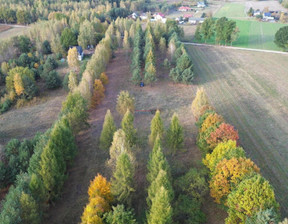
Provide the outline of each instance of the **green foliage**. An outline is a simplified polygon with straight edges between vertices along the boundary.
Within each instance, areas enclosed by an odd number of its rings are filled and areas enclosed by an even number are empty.
[[[105,117],[101,134],[100,139],[100,148],[104,150],[108,150],[109,149],[111,145],[113,140],[113,136],[116,131],[116,128],[113,117],[110,111],[111,110],[107,110]]]
[[[159,170],[159,172],[156,178],[151,184],[148,188],[148,196],[146,200],[149,207],[150,209],[152,202],[152,201],[155,197],[157,192],[162,186],[167,190],[169,198],[169,200],[171,203],[174,197],[174,192],[168,175],[166,171],[162,170]]]
[[[192,198],[197,200],[202,203],[204,199],[204,196],[207,194],[208,190],[208,183],[207,183],[204,170],[198,170],[195,168],[191,168],[186,174],[180,177],[176,180],[175,184],[177,191],[177,192],[181,192],[184,193]]]
[[[124,152],[122,152],[117,159],[116,166],[116,168],[113,174],[113,177],[111,181],[111,191],[112,193],[119,203],[122,203],[126,205],[131,206],[131,197],[132,197],[131,193],[135,191],[134,186],[134,179],[133,181],[135,169],[134,169],[133,162],[132,162],[128,154]]]
[[[70,28],[66,27],[62,32],[61,35],[60,40],[63,47],[66,51],[68,50],[69,46],[73,46],[77,45],[77,41],[76,36]]]
[[[139,85],[142,79],[141,76],[141,71],[139,67],[138,67],[134,69],[133,69],[132,73],[132,77],[131,80],[135,85]]]
[[[62,82],[58,73],[54,70],[52,71],[51,71],[47,74],[44,76],[45,82],[46,87],[49,89],[54,89],[59,88],[62,84]]]
[[[172,153],[175,154],[177,150],[182,149],[184,145],[184,138],[183,129],[179,122],[178,115],[174,113],[169,127],[167,131],[167,135],[166,137],[168,145],[171,150]]]
[[[156,139],[158,135],[161,140],[163,138],[164,130],[164,125],[160,115],[160,111],[158,110],[157,110],[151,122],[151,123],[150,127],[151,133],[149,136],[149,141],[150,145],[154,145],[155,139],[156,141]]]
[[[275,41],[274,39],[275,44],[281,48],[283,48],[283,50],[286,50],[288,47],[288,26],[284,26],[286,27],[282,27],[276,32],[275,37]]]
[[[205,43],[211,38],[214,33],[214,20],[212,18],[208,18],[206,19],[205,19],[201,26],[201,32],[202,36],[205,41]]]
[[[70,126],[73,131],[74,134],[79,132],[79,131],[88,126],[87,120],[89,115],[88,114],[87,103],[84,99],[80,94],[81,93],[75,92],[77,93],[71,93],[67,96],[66,101],[63,102],[61,113],[62,116],[66,115],[68,119]]]
[[[201,202],[194,198],[187,197],[187,195],[181,194],[180,194],[175,203],[174,208],[175,206],[174,217],[175,223],[180,224],[195,224],[204,223],[206,222],[206,218],[205,214],[201,211]]]
[[[125,210],[125,209],[124,205],[117,205],[116,207],[112,206],[112,211],[109,211],[111,212],[105,214],[105,220],[107,223],[108,224],[137,224],[134,213],[132,210]]]
[[[40,223],[40,215],[38,211],[38,206],[36,202],[31,195],[27,194],[22,191],[21,198],[20,196],[21,212],[21,223],[24,224],[36,224]]]
[[[135,107],[135,101],[134,97],[131,96],[128,91],[121,91],[118,96],[117,98],[117,102],[116,109],[119,114],[123,116],[127,111],[129,109],[131,113],[134,113]]]
[[[172,222],[172,215],[173,211],[169,200],[169,195],[167,190],[162,186],[157,192],[155,197],[153,198],[151,208],[148,215],[147,222],[149,224],[171,224]]]
[[[20,52],[22,53],[26,53],[30,52],[32,44],[30,39],[26,36],[22,35],[20,36],[18,36],[17,39],[16,45]]]
[[[150,62],[147,64],[145,64],[145,71],[144,80],[145,84],[151,84],[156,81],[157,81],[156,73],[156,69],[154,65],[152,65],[154,64]]]
[[[44,75],[57,68],[58,66],[57,62],[56,61],[52,56],[48,56],[43,67],[44,69],[43,73]]]
[[[176,66],[177,67],[171,70],[169,75],[175,83],[181,82],[185,84],[191,84],[194,78],[193,69],[193,65],[191,59],[187,53],[183,53],[177,60]]]
[[[129,143],[131,147],[136,144],[136,130],[133,123],[134,121],[134,117],[132,113],[131,113],[129,109],[128,109],[123,118],[121,124],[122,130],[125,132],[126,138]]]
[[[229,208],[228,211],[228,217],[225,221],[225,223],[236,223],[239,221],[245,222],[248,216],[253,216],[262,209],[264,210],[273,207],[277,210],[279,206],[275,199],[274,191],[269,182],[262,177],[258,174],[248,179],[243,180],[233,192],[229,194],[227,204]]]
[[[156,179],[160,171],[161,170],[165,171],[168,175],[170,179],[170,168],[168,163],[163,153],[161,146],[160,138],[158,136],[155,141],[153,149],[149,156],[148,164],[147,166],[148,170],[147,179],[150,184]]]
[[[42,50],[43,54],[48,55],[46,54],[51,54],[52,53],[51,46],[48,40],[45,40],[42,44]]]

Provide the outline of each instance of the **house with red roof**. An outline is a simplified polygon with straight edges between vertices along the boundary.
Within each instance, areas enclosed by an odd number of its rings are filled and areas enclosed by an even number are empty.
[[[192,11],[192,8],[184,6],[182,6],[178,8],[178,12],[179,11],[183,12]]]

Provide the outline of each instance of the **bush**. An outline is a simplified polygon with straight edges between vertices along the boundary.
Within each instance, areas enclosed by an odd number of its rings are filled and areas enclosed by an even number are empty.
[[[60,78],[57,72],[55,71],[50,71],[45,77],[45,83],[47,88],[50,89],[54,89],[60,87],[62,83]]]

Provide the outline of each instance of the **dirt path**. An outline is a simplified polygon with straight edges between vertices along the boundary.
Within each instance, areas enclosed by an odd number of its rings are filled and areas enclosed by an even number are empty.
[[[44,223],[54,224],[68,224],[79,223],[83,209],[88,200],[87,192],[90,180],[92,180],[97,173],[100,173],[109,179],[111,175],[108,168],[105,166],[105,162],[108,158],[108,154],[98,149],[100,135],[106,110],[110,109],[119,128],[121,118],[116,112],[115,108],[117,96],[120,90],[128,90],[136,98],[136,110],[155,109],[160,109],[166,128],[174,111],[178,113],[185,130],[186,139],[185,146],[187,150],[178,154],[172,158],[168,157],[173,173],[182,172],[192,166],[200,166],[200,161],[201,157],[200,152],[195,145],[195,141],[197,130],[194,123],[190,108],[191,102],[196,90],[196,86],[174,85],[167,81],[167,70],[158,68],[160,81],[151,87],[149,86],[142,88],[134,86],[128,81],[130,79],[129,64],[124,53],[120,51],[115,53],[116,57],[112,60],[107,69],[107,74],[110,80],[106,88],[106,96],[104,100],[98,108],[90,111],[90,128],[82,132],[77,138],[77,143],[79,150],[73,166],[69,170],[69,176],[64,187],[62,198],[57,201],[54,207],[50,209],[46,219]],[[137,188],[133,206],[140,220],[146,216],[144,212],[146,201],[146,168],[148,156],[151,149],[147,145],[150,122],[154,115],[147,113],[135,113],[135,126],[138,131],[139,146],[135,151],[137,163],[136,176]],[[208,197],[204,208],[208,215],[207,223],[212,224],[219,224],[224,223],[225,212],[217,208],[210,198]]]
[[[216,45],[204,44],[188,42],[183,42],[183,44],[188,45],[197,46],[212,47],[216,48],[239,50],[250,51],[257,52],[272,53],[277,54],[288,55],[288,52],[275,51],[271,50],[255,49],[249,48],[245,48],[229,46]],[[263,38],[263,34],[261,37]],[[262,27],[261,28],[262,30]]]
[[[191,46],[188,49],[194,63],[194,67],[198,77],[198,84],[204,86],[216,111],[223,115],[225,119],[239,130],[240,142],[244,148],[248,156],[252,158],[261,169],[261,173],[269,180],[275,189],[277,199],[281,205],[282,216],[288,216],[288,166],[287,162],[288,156],[287,150],[288,120],[287,116],[288,110],[288,95],[286,90],[288,85],[287,62],[288,56],[276,54],[264,54],[259,52],[233,51],[224,48],[200,46]]]

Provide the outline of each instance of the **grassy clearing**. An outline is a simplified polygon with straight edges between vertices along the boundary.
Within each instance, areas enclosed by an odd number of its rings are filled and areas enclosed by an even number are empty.
[[[11,28],[2,32],[0,32],[0,41],[2,41],[15,36],[23,35],[28,28],[26,27],[11,27]]]
[[[245,8],[244,4],[236,3],[227,3],[219,9],[214,15],[214,17],[219,18],[223,17],[232,18],[243,18],[247,17],[245,10]]]
[[[281,211],[283,216],[287,217],[288,213],[288,166],[287,161],[288,157],[287,148],[288,121],[287,117],[288,109],[288,97],[286,93],[286,87],[288,83],[288,76],[287,72],[288,66],[287,62],[288,56],[264,53],[240,51],[233,51],[226,49],[220,49],[205,47],[195,47],[189,46],[188,51],[193,59],[195,71],[198,76],[197,83],[205,88],[216,111],[225,117],[224,118],[238,129],[240,137],[240,143],[246,151],[248,157],[251,157],[261,169],[261,173],[270,181],[275,190],[277,199],[281,206]]]
[[[109,78],[109,83],[106,87],[106,95],[103,101],[98,108],[90,111],[90,128],[81,132],[77,139],[79,151],[73,166],[69,171],[69,176],[64,187],[64,192],[62,197],[50,211],[47,218],[44,223],[51,224],[61,223],[66,224],[79,223],[84,207],[88,201],[87,189],[90,181],[99,173],[105,176],[109,179],[111,175],[110,170],[105,163],[109,157],[108,152],[104,152],[99,149],[99,139],[106,111],[110,109],[114,117],[117,126],[120,127],[121,118],[115,110],[117,96],[121,90],[128,90],[135,98],[136,102],[135,109],[139,110],[160,109],[166,129],[174,112],[178,113],[180,121],[184,128],[185,132],[185,151],[177,153],[173,158],[168,156],[169,162],[172,168],[172,172],[178,174],[184,172],[192,166],[201,167],[201,154],[195,143],[197,132],[194,119],[191,112],[190,106],[196,91],[196,86],[176,85],[172,84],[168,79],[168,71],[160,66],[161,60],[157,56],[158,73],[159,81],[152,86],[146,86],[142,88],[135,86],[128,81],[131,77],[129,69],[129,60],[127,61],[124,51],[120,51],[115,52],[115,58],[111,60],[106,72]],[[150,122],[154,115],[147,113],[135,113],[135,126],[137,129],[139,142],[138,146],[135,150],[137,165],[135,178],[137,184],[136,193],[133,206],[137,214],[138,219],[143,223],[145,216],[146,197],[147,192],[146,171],[148,156],[151,149],[147,144],[150,130]],[[226,213],[216,207],[208,195],[204,207],[208,218],[207,223],[212,224],[223,224]]]

